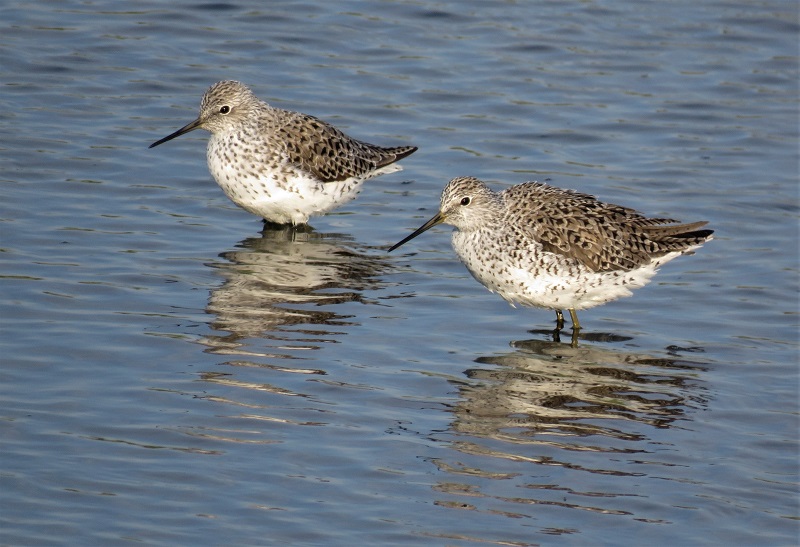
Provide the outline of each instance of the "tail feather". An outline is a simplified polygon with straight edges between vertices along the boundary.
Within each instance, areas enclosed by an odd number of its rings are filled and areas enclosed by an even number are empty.
[[[707,224],[707,221],[700,221],[696,222],[673,226],[654,226],[646,228],[647,234],[650,239],[658,245],[659,251],[663,252],[682,251],[710,240],[714,231],[709,229],[699,229]]]
[[[383,156],[378,163],[376,167],[384,167],[400,160],[410,155],[419,149],[415,146],[402,146],[404,147],[381,148],[380,151]]]
[[[698,222],[675,225],[666,225],[650,226],[646,228],[649,236],[655,238],[673,236],[679,236],[699,231],[698,229],[708,224],[708,221],[698,221]]]

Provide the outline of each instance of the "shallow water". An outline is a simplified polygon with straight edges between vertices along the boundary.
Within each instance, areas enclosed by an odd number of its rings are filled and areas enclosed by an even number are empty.
[[[798,540],[798,26],[796,5],[788,2],[641,3],[317,2],[135,4],[98,3],[5,4],[0,49],[3,61],[0,228],[2,307],[0,542],[4,544],[363,544],[502,545],[793,544]],[[552,340],[553,312],[512,308],[472,280],[451,251],[447,228],[439,226],[390,255],[385,250],[433,214],[446,181],[458,175],[477,175],[497,188],[535,178],[655,214],[709,222],[717,237],[693,256],[677,258],[632,297],[581,313],[584,330],[576,347]],[[400,172],[372,180],[354,203],[312,222],[313,231],[261,231],[260,221],[231,205],[205,169],[205,134],[196,132],[149,151],[147,145],[193,119],[204,89],[223,77],[242,80],[272,104],[316,115],[371,143],[420,146]]]

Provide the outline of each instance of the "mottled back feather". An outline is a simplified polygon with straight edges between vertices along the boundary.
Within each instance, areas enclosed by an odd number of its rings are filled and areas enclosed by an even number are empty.
[[[295,112],[275,109],[280,113],[276,115],[278,126],[275,130],[279,142],[283,143],[288,160],[302,170],[310,172],[322,182],[337,182],[352,177],[362,177],[380,168],[393,163],[413,153],[418,148],[411,146],[385,148],[351,138],[335,127],[313,116]]]
[[[630,270],[650,263],[653,259],[675,251],[682,251],[707,240],[713,230],[698,230],[708,223],[703,221],[680,225],[676,220],[664,218],[648,218],[633,209],[601,202],[593,196],[540,183],[530,182],[511,187],[500,193],[503,200],[528,202],[529,207],[507,207],[504,223],[527,230],[529,236],[540,243],[545,251],[562,255],[577,260],[595,272]]]

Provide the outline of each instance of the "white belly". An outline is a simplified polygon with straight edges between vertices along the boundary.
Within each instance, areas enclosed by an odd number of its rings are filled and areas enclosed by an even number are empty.
[[[274,173],[263,173],[258,176],[241,175],[228,168],[222,168],[211,171],[213,176],[226,195],[240,207],[271,222],[299,224],[306,223],[311,216],[323,214],[353,199],[359,193],[362,181],[349,180],[341,182],[323,183],[302,175],[289,179],[282,177],[278,180]]]
[[[472,275],[488,289],[496,293],[512,304],[558,310],[571,309],[579,310],[594,307],[632,294],[632,290],[646,285],[661,265],[683,253],[677,252],[663,256],[647,265],[631,271],[595,272],[563,256],[531,248],[521,253],[510,253],[500,248],[497,241],[493,241],[491,246],[487,245],[487,239],[463,234],[457,230],[453,234],[453,246],[460,258]]]
[[[402,170],[399,165],[392,164],[359,177],[354,177],[338,182],[321,182],[311,175],[283,162],[281,158],[265,153],[246,157],[227,154],[218,147],[222,141],[220,137],[212,136],[208,144],[207,159],[210,172],[229,199],[242,208],[271,222],[282,224],[305,224],[311,216],[321,215],[354,199],[358,194],[364,181],[378,175]]]

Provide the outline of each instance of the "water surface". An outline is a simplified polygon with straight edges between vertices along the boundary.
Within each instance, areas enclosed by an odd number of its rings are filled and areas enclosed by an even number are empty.
[[[364,2],[176,3],[138,2],[135,7],[101,1],[4,5],[0,49],[4,70],[0,127],[3,168],[0,205],[2,471],[0,475],[0,541],[5,544],[316,545],[794,544],[798,537],[798,19],[791,2]],[[438,227],[389,256],[385,250],[434,213],[444,183],[458,175],[477,175],[497,189],[527,180],[545,180],[653,214],[709,222],[717,237],[694,255],[675,260],[633,297],[581,313],[584,330],[576,347],[552,339],[553,312],[511,308],[471,279],[450,248],[448,227]],[[205,133],[196,132],[149,151],[147,145],[194,119],[201,95],[210,84],[224,78],[242,79],[265,101],[325,118],[354,136],[379,144],[420,146],[401,171],[372,180],[356,201],[311,223],[312,230],[269,230],[226,199],[205,169]]]

